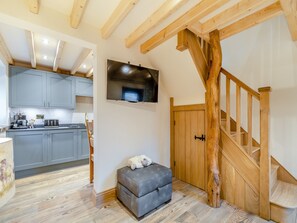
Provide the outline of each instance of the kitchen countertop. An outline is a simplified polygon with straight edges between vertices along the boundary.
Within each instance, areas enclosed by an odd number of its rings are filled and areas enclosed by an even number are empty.
[[[37,125],[33,128],[21,129],[11,129],[7,130],[7,132],[11,132],[28,131],[42,131],[59,130],[76,129],[86,129],[85,124],[80,123],[77,123],[73,124],[60,124],[60,126],[58,127],[45,127],[42,125]]]

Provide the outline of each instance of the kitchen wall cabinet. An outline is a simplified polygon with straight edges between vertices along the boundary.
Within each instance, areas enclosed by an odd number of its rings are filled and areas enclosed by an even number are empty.
[[[47,107],[56,108],[63,108],[74,109],[75,107],[75,81],[73,77],[64,75],[60,75],[53,73],[47,73]]]
[[[85,159],[89,158],[89,145],[87,131],[84,129],[80,130],[78,130],[78,159]]]
[[[46,132],[42,131],[26,132],[21,131],[23,132],[7,133],[7,136],[13,138],[14,150],[14,157],[15,171],[24,170],[44,166],[47,164],[47,149],[48,144]]]
[[[14,153],[15,171],[19,171],[24,170],[51,165],[69,162],[72,161],[85,159],[89,158],[89,146],[87,137],[87,133],[85,129],[70,129],[50,130],[47,129],[43,130],[31,130],[9,131],[7,133],[7,137],[13,138],[14,149]]]
[[[93,97],[93,81],[89,79],[77,77],[75,78],[76,82],[76,93],[74,93],[78,96],[82,96]]]
[[[12,66],[10,66],[9,87],[10,88],[9,95],[9,101],[10,107],[50,108],[54,108],[75,109],[76,104],[76,100],[75,96],[84,96],[93,97],[93,81],[89,79],[65,75],[61,75],[54,73],[44,71]]]
[[[49,142],[48,157],[49,158],[48,163],[50,164],[54,164],[72,161],[77,160],[77,130],[57,130],[55,131],[48,131]]]
[[[33,107],[42,108],[46,106],[46,75],[42,72],[36,70],[28,69],[17,67],[10,67],[9,88],[9,101],[10,107]]]

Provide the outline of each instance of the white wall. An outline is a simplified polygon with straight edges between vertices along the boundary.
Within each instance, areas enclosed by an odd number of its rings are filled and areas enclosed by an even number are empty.
[[[297,164],[296,160],[297,154],[297,103],[296,99],[297,93],[297,43],[292,41],[284,15],[280,16],[223,41],[222,45],[223,49],[223,66],[233,74],[256,90],[260,87],[267,86],[272,86],[271,101],[271,115],[270,142],[271,154],[297,178]]]
[[[125,165],[127,158],[140,154],[147,154],[155,161],[168,166],[170,157],[169,153],[169,96],[164,88],[162,76],[165,75],[162,70],[160,73],[159,102],[156,104],[131,104],[127,102],[114,102],[106,100],[106,59],[111,59],[123,61],[131,61],[132,64],[142,64],[142,66],[152,66],[147,56],[140,54],[137,46],[130,49],[126,48],[123,41],[112,37],[106,41],[101,39],[97,28],[82,23],[77,30],[70,28],[68,16],[59,13],[50,9],[45,9],[37,16],[30,13],[25,4],[19,4],[17,0],[5,1],[1,0],[0,17],[1,22],[15,25],[21,28],[26,28],[39,33],[53,36],[60,39],[94,49],[94,55],[97,59],[94,63],[94,97],[95,151],[95,181],[94,185],[96,193],[115,187],[116,183],[116,169]],[[158,69],[158,66],[152,67]]]
[[[142,64],[142,66],[151,66],[146,56],[140,54],[136,48],[127,50],[122,42],[112,38],[108,41],[102,41],[98,47],[98,76],[97,83],[98,89],[97,96],[98,109],[97,113],[98,123],[96,136],[98,137],[98,144],[99,154],[96,161],[96,169],[103,170],[95,172],[95,179],[101,183],[96,183],[96,191],[102,191],[115,186],[116,182],[116,169],[125,165],[128,158],[135,155],[146,154],[155,161],[165,165],[169,166],[170,153],[169,134],[169,97],[164,88],[163,83],[163,73],[160,71],[159,96],[159,101],[157,104],[151,103],[146,103],[132,104],[128,102],[116,102],[106,100],[106,58],[127,62],[129,60],[133,64]],[[152,67],[157,69],[160,67]]]

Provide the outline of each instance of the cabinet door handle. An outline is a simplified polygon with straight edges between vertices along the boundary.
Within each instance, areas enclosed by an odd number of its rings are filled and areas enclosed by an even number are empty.
[[[50,102],[48,102],[48,107],[50,107]]]
[[[46,102],[44,100],[44,107],[46,107]]]

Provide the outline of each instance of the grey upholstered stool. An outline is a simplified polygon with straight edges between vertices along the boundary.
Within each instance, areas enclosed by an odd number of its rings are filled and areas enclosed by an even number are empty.
[[[172,192],[172,174],[171,169],[168,168],[155,163],[144,168],[132,170],[128,167],[121,168],[117,172],[117,178],[118,182],[117,187],[117,197],[138,219],[163,204],[171,200]]]

